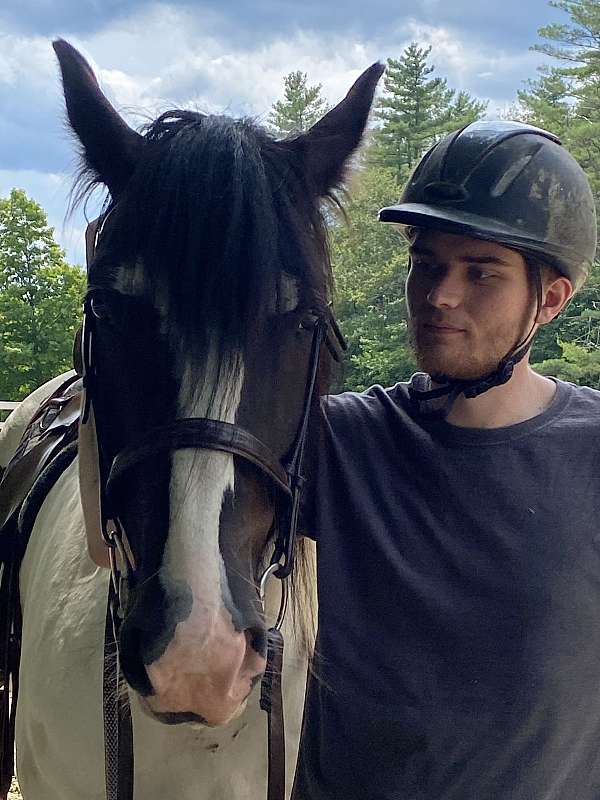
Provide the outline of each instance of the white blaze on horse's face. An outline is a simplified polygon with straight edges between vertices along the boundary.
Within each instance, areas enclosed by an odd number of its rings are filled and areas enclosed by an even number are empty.
[[[219,542],[221,513],[225,497],[235,493],[234,459],[231,454],[205,449],[184,449],[173,451],[169,495],[169,525],[159,577],[166,605],[165,616],[175,631],[170,641],[157,642],[156,658],[144,658],[154,693],[145,700],[148,709],[157,714],[193,714],[212,725],[223,724],[240,713],[257,677],[264,671],[266,659],[251,646],[252,636],[235,626],[232,611],[235,607]],[[210,418],[235,423],[244,377],[243,359],[239,353],[231,354],[227,364],[216,348],[201,366],[182,356],[176,369],[181,379],[177,403],[177,418]],[[141,297],[147,293],[142,263],[132,267],[120,268],[113,287],[124,294]],[[161,317],[165,322],[165,303],[158,303]]]
[[[147,699],[154,712],[194,712],[210,724],[221,724],[234,716],[250,692],[254,681],[264,670],[264,660],[252,647],[245,632],[236,629],[231,612],[233,605],[224,562],[219,545],[221,511],[226,494],[235,492],[233,455],[207,450],[179,450],[173,454],[170,490],[170,526],[160,576],[167,603],[177,603],[183,584],[191,594],[191,610],[187,618],[177,623],[174,636],[163,653],[147,670],[156,695]],[[234,363],[220,374],[235,375],[234,381],[217,384],[217,366],[214,358],[203,368],[202,383],[198,382],[198,370],[186,364],[178,401],[179,417],[211,417],[233,423],[239,403],[243,377],[243,365],[240,356],[232,356]]]

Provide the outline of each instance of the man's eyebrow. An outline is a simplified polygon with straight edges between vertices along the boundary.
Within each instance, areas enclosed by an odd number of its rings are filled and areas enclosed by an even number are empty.
[[[515,265],[497,255],[487,254],[480,254],[478,255],[466,255],[461,257],[460,260],[467,263],[488,264],[511,267]],[[425,247],[417,246],[409,247],[410,254],[414,255],[430,257],[437,257],[435,252]]]
[[[492,255],[491,254],[487,255],[467,255],[461,258],[461,260],[469,263],[488,264],[493,264],[510,267],[515,266],[512,263],[498,256]]]

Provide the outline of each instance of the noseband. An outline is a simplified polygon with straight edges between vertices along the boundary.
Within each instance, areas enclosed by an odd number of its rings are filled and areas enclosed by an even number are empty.
[[[261,707],[269,713],[268,743],[269,755],[268,800],[283,800],[285,787],[285,761],[280,677],[283,660],[283,639],[280,631],[287,602],[286,580],[292,572],[302,489],[305,482],[302,469],[310,414],[315,394],[321,354],[324,344],[335,361],[341,360],[346,343],[329,307],[311,310],[300,326],[313,332],[301,415],[289,457],[282,463],[267,445],[239,425],[208,418],[184,418],[153,428],[110,459],[98,435],[102,537],[109,550],[111,573],[107,619],[107,637],[111,634],[112,642],[105,641],[105,651],[118,642],[118,634],[124,611],[124,596],[136,581],[135,557],[118,514],[118,488],[129,471],[159,453],[191,448],[223,452],[243,459],[266,477],[277,496],[274,525],[275,541],[272,557],[258,584],[259,595],[263,605],[266,585],[271,575],[282,581],[282,598],[275,626],[269,630],[267,664],[261,690]],[[123,711],[117,698],[111,698],[114,709],[107,709],[105,696],[105,737],[107,800],[127,800],[133,793],[133,750],[130,727],[120,734]],[[84,394],[82,423],[86,423],[99,389],[94,353],[96,325],[93,301],[97,288],[92,286],[88,290],[84,306],[82,342],[82,359]],[[87,264],[89,268],[108,215],[88,225],[86,233]],[[108,730],[118,729],[115,742],[108,741]],[[126,755],[122,756],[121,737],[126,741]],[[107,661],[105,657],[105,690],[107,685]],[[117,675],[115,685],[121,685],[122,676]],[[118,775],[125,770],[129,771],[126,776]]]

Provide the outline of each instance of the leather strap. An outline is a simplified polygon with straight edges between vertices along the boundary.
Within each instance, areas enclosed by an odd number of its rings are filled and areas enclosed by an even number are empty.
[[[0,696],[0,800],[7,800],[8,794],[15,773],[14,764],[15,723],[18,686],[20,651],[20,605],[18,593],[18,566],[14,561],[3,564],[3,572],[0,584],[0,622],[1,638],[0,645],[2,656],[0,665],[3,685]],[[16,540],[12,539],[12,547],[16,549]]]
[[[157,452],[188,448],[199,448],[220,451],[239,456],[252,463],[268,476],[281,491],[289,497],[291,493],[288,476],[281,464],[264,444],[250,433],[231,423],[205,418],[188,418],[176,420],[167,425],[152,429],[135,443],[119,453],[112,463],[106,487],[108,496],[112,494],[123,475],[133,467],[147,460]]]
[[[128,688],[121,671],[117,642],[117,629],[119,622],[117,605],[118,599],[111,577],[109,588],[105,626],[103,672],[103,714],[104,728],[106,800],[133,800],[134,751],[133,746],[133,730]]]
[[[267,728],[268,732],[268,779],[267,800],[284,800],[285,794],[285,756],[284,715],[281,676],[282,678],[284,641],[280,630],[272,627],[268,632],[267,664],[261,687],[260,708],[267,712],[268,718]]]

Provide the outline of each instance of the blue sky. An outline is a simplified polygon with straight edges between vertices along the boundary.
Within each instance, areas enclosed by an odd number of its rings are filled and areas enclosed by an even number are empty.
[[[489,101],[488,116],[506,113],[526,79],[533,78],[544,57],[528,48],[538,40],[537,28],[554,21],[567,21],[563,13],[552,8],[543,0],[398,0],[389,3],[378,0],[258,0],[252,4],[233,0],[213,0],[161,3],[138,0],[1,0],[0,19],[0,197],[16,185],[43,205],[71,262],[82,262],[84,220],[82,211],[65,221],[71,178],[75,165],[72,145],[66,132],[58,73],[50,42],[60,35],[82,50],[94,67],[105,92],[132,124],[138,125],[175,104],[203,110],[266,117],[273,102],[281,96],[284,75],[297,68],[308,73],[310,83],[321,83],[328,102],[338,101],[361,70],[377,59],[397,58],[411,41],[433,46],[431,59],[437,74],[447,78],[450,86]]]

